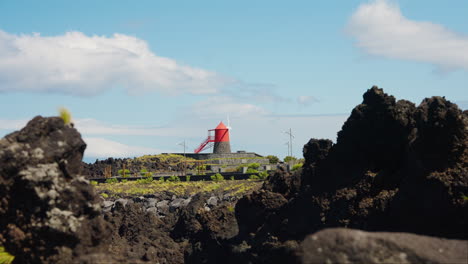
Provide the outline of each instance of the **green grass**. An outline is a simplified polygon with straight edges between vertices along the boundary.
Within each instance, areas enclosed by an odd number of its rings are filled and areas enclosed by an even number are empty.
[[[5,251],[4,247],[0,247],[0,264],[11,264],[13,261],[15,257],[10,254],[9,253]]]
[[[161,182],[156,180],[156,181],[143,183],[142,181],[129,181],[125,183],[122,182],[109,184],[107,183],[101,183],[94,188],[105,198],[105,196],[115,197],[138,196],[163,192],[171,192],[179,196],[186,195],[192,195],[198,193],[205,193],[221,191],[226,191],[237,196],[245,195],[249,192],[259,188],[263,183],[260,181],[249,181],[245,180],[241,181],[221,181],[217,182],[211,181],[190,181],[192,182],[180,181],[173,182],[169,181]]]

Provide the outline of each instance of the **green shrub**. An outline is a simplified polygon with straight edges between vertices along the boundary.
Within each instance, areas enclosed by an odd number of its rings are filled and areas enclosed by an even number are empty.
[[[186,175],[186,181],[189,182],[191,178],[191,176],[190,175]]]
[[[160,176],[158,180],[160,182],[165,182],[165,180],[163,176]]]
[[[101,195],[103,198],[107,198],[110,196],[106,193],[101,193]]]
[[[302,163],[298,163],[298,164],[293,165],[291,169],[293,171],[295,171],[301,168],[302,168],[303,164]]]
[[[181,179],[177,176],[174,175],[170,176],[167,180],[167,181],[172,182],[179,182],[180,180]]]
[[[256,175],[251,175],[250,174],[249,179],[254,180],[259,180],[260,178]]]
[[[126,179],[122,179],[121,182],[124,183],[128,182],[128,180]]]
[[[69,110],[63,107],[62,106],[59,110],[59,114],[62,119],[66,125],[70,124],[71,122],[71,114]]]
[[[106,179],[106,183],[112,184],[117,183],[118,183],[118,180],[115,178],[109,178],[111,179]]]
[[[142,184],[148,184],[153,182],[153,177],[150,176],[145,178],[139,179],[137,179],[137,183]]]
[[[248,164],[247,168],[250,169],[252,169],[257,170],[260,166],[260,164],[258,163],[251,163],[249,164]]]
[[[234,176],[232,176],[231,175],[230,180],[235,180]]]
[[[248,168],[246,172],[248,174],[258,173],[258,170],[252,168]]]
[[[278,157],[273,155],[269,155],[265,157],[265,158],[269,159],[269,163],[272,164],[276,164],[280,161]]]
[[[125,178],[125,177],[129,177],[129,175],[130,171],[128,169],[122,170],[124,169],[120,169],[119,171],[118,169],[118,174]]]
[[[263,171],[258,174],[258,178],[262,180],[266,180],[267,179],[269,175],[268,172],[264,171]]]
[[[97,186],[98,184],[98,182],[96,181],[90,181],[90,184],[94,186]]]
[[[224,177],[219,173],[217,173],[215,174],[210,177],[212,181],[223,181],[224,179]]]
[[[140,175],[143,177],[152,177],[153,175],[152,173],[147,171],[146,169],[141,169],[140,171]]]
[[[297,158],[292,156],[287,156],[284,158],[284,162],[288,162],[297,160]]]

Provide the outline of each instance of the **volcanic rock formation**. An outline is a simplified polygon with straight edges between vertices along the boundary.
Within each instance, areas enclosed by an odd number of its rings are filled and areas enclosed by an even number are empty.
[[[102,241],[109,236],[108,227],[100,215],[99,201],[92,188],[86,180],[79,175],[82,156],[86,145],[77,131],[63,122],[59,117],[45,118],[38,116],[31,120],[22,130],[8,135],[0,141],[0,238],[7,251],[16,256],[16,263],[68,263],[72,261],[82,262],[111,261],[109,257],[103,253]]]
[[[262,262],[277,263],[295,260],[294,253],[300,249],[293,241],[300,242],[307,235],[328,227],[345,227],[373,231],[390,231],[407,232],[448,238],[467,239],[466,226],[468,219],[468,204],[465,196],[468,192],[468,116],[454,104],[441,97],[426,98],[418,107],[406,100],[397,101],[377,87],[373,87],[365,93],[363,102],[355,108],[339,133],[336,145],[328,140],[311,139],[304,147],[305,162],[300,180],[293,174],[283,173],[270,178],[264,186],[264,195],[274,200],[259,206],[258,192],[238,201],[236,212],[240,230],[249,230],[248,234],[240,233],[236,240],[243,242],[245,250],[231,259],[244,262]],[[266,208],[259,211],[262,221],[251,221],[252,215],[251,208]],[[270,204],[282,205],[271,209]]]

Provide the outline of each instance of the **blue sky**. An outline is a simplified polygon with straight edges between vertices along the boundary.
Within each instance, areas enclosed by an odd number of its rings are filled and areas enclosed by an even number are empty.
[[[452,0],[448,2],[411,0],[390,1],[137,1],[16,1],[1,0],[0,5],[0,137],[20,128],[35,115],[53,116],[61,105],[72,111],[75,124],[89,146],[84,156],[87,161],[110,156],[122,157],[163,152],[182,152],[179,142],[186,140],[189,152],[205,139],[208,130],[230,117],[232,148],[285,157],[288,137],[284,132],[291,128],[294,134],[293,155],[301,156],[302,147],[311,137],[336,139],[336,134],[354,106],[362,102],[362,94],[374,84],[400,99],[408,99],[418,104],[425,97],[441,95],[467,109],[468,100],[468,1]]]

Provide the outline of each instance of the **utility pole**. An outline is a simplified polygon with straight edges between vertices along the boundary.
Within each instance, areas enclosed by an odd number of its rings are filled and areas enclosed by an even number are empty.
[[[289,143],[290,145],[289,141],[284,144],[287,145],[287,156],[290,156],[290,148]]]
[[[182,142],[178,144],[181,146],[183,146],[184,159],[183,168],[183,174],[185,177],[186,173],[186,144],[185,140]]]
[[[285,132],[288,136],[289,134],[289,143],[288,154],[289,156],[293,156],[292,147],[292,140],[294,137],[292,133],[292,129],[290,127],[289,131],[285,131],[284,134]]]

